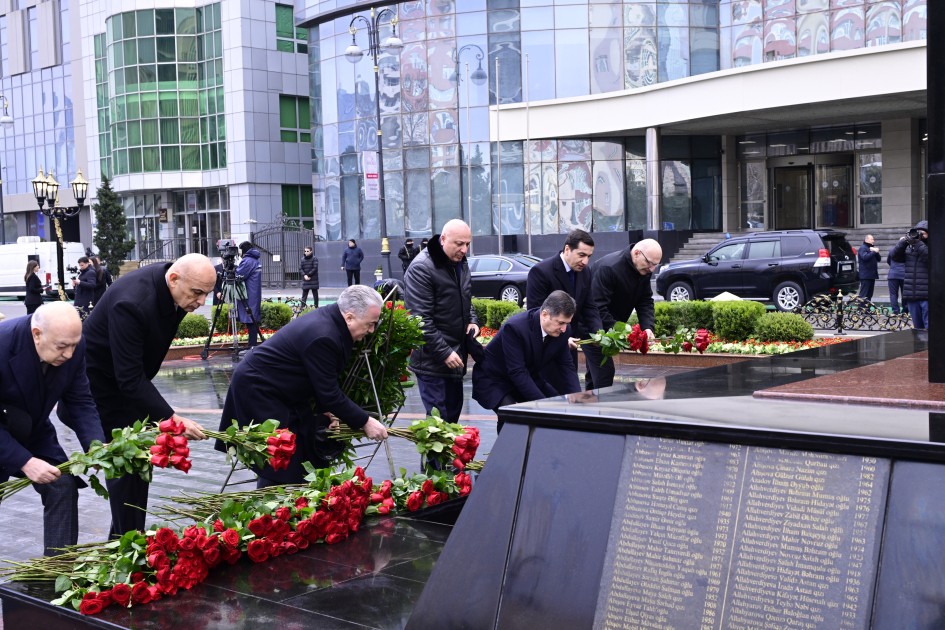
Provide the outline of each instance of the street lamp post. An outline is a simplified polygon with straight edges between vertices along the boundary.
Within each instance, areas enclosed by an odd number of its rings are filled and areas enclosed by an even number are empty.
[[[380,83],[378,59],[381,48],[379,30],[382,18],[386,15],[392,28],[392,35],[383,43],[383,49],[392,53],[398,53],[403,47],[403,43],[396,35],[397,16],[393,10],[388,8],[377,11],[372,6],[370,19],[360,15],[354,16],[349,24],[349,31],[352,36],[352,43],[345,51],[345,57],[352,63],[357,63],[363,58],[364,52],[357,44],[356,39],[357,29],[354,24],[359,21],[364,23],[368,33],[369,49],[373,61],[375,85],[375,109],[377,133],[377,170],[379,203],[381,246],[381,253],[386,262],[387,278],[392,277],[390,261],[390,246],[388,241],[383,156],[380,97]]]
[[[77,206],[71,207],[63,207],[59,205],[58,190],[60,185],[55,179],[52,171],[45,177],[41,167],[38,174],[31,182],[40,211],[47,217],[52,219],[57,238],[58,288],[60,299],[66,302],[63,253],[63,238],[60,222],[78,214],[84,206],[87,195],[89,183],[78,170],[76,178],[70,183]]]
[[[0,245],[6,244],[5,217],[3,202],[2,185],[2,166],[0,166]],[[3,113],[0,117],[0,125],[4,130],[12,128],[14,121],[8,112],[8,101],[5,96],[0,95],[3,105]]]
[[[466,127],[467,142],[469,146],[465,156],[467,176],[466,186],[467,190],[467,214],[463,217],[472,231],[472,191],[471,168],[471,133],[469,120],[470,104],[469,85],[470,81],[478,86],[484,85],[488,79],[486,71],[482,68],[482,61],[485,55],[481,47],[475,44],[467,44],[458,49],[455,54],[455,71],[451,79],[457,86],[457,105],[460,105],[459,88],[463,78],[459,71],[461,59],[464,52],[473,51],[479,66],[470,75],[469,70],[469,63],[466,64]],[[463,156],[463,148],[460,130],[462,126],[457,122],[457,143],[458,147],[460,172],[459,177],[459,190],[460,206],[462,209],[464,183],[462,174]],[[457,118],[460,111],[457,110]]]

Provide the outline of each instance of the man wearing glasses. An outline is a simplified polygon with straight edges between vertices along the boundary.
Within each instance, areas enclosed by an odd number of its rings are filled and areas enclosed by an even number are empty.
[[[657,268],[662,258],[662,248],[656,240],[644,239],[620,251],[609,254],[600,259],[594,267],[591,288],[591,301],[598,310],[604,331],[612,328],[617,321],[627,321],[632,312],[636,310],[641,328],[646,331],[651,340],[654,336],[654,303],[651,286],[651,275]],[[601,366],[603,356],[598,346],[590,344],[582,346],[594,389],[613,385],[615,370],[613,360],[609,359]]]

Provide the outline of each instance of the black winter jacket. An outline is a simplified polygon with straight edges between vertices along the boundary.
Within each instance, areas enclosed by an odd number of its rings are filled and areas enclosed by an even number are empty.
[[[918,240],[911,244],[906,240],[900,240],[895,246],[890,255],[893,260],[905,263],[905,274],[903,284],[902,299],[906,301],[912,300],[921,301],[929,299],[929,280],[930,274],[929,249],[926,241]]]
[[[631,263],[631,254],[635,243],[622,250],[606,255],[594,264],[591,289],[591,300],[599,311],[603,329],[608,330],[618,321],[626,322],[635,309],[637,312],[640,325],[643,330],[654,328],[654,303],[651,286],[651,274],[641,275]]]
[[[432,376],[462,378],[466,367],[453,369],[446,367],[445,362],[451,352],[456,351],[465,362],[467,357],[466,330],[469,323],[479,324],[472,306],[471,276],[465,257],[458,266],[448,258],[441,245],[439,235],[434,235],[425,249],[419,253],[409,266],[405,275],[406,307],[412,314],[422,317],[425,344],[412,352],[410,359],[411,368],[415,372]]]
[[[318,259],[313,254],[310,256],[303,256],[300,262],[299,270],[302,281],[301,289],[319,289],[318,268]],[[305,280],[304,276],[310,276],[310,280]]]

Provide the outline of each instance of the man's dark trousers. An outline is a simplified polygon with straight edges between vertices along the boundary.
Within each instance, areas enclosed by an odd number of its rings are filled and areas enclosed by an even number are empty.
[[[448,378],[425,375],[417,373],[416,376],[421,397],[425,409],[428,416],[434,407],[438,409],[442,418],[450,423],[458,423],[464,402],[463,387],[463,381],[458,378]]]

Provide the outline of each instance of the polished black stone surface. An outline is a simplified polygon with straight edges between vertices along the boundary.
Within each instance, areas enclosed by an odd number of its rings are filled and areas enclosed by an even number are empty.
[[[5,628],[129,628],[182,630],[216,628],[304,628],[308,629],[403,628],[450,532],[450,525],[403,518],[391,519],[371,519],[354,535],[338,545],[316,545],[298,553],[255,564],[244,558],[234,566],[218,566],[201,586],[148,605],[129,609],[110,608],[100,615],[88,616],[47,603],[55,597],[50,584],[15,583],[0,585]]]

